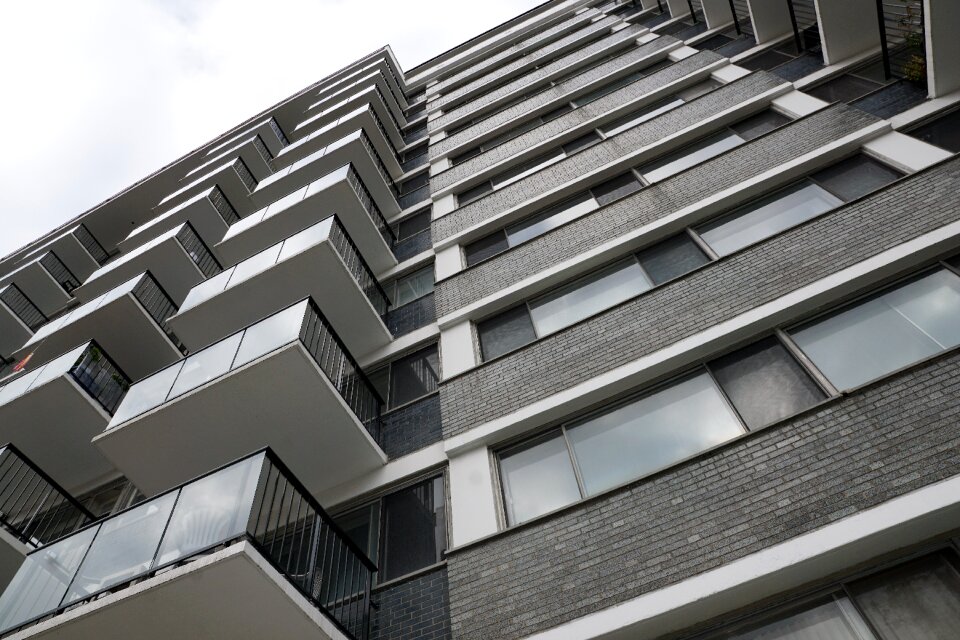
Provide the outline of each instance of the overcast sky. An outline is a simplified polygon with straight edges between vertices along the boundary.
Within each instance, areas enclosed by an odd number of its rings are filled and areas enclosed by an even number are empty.
[[[389,43],[403,68],[409,68],[536,5],[543,0],[485,0],[476,3],[451,0],[65,0],[57,2],[32,0],[0,4],[0,108],[6,149],[0,155],[0,252],[3,256],[247,118],[376,48]]]

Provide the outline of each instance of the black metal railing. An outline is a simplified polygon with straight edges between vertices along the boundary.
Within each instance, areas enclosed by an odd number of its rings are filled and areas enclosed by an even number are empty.
[[[377,568],[337,525],[281,461],[268,449],[254,453],[105,519],[93,523],[28,555],[25,561],[0,598],[0,632],[9,633],[91,601],[106,593],[116,592],[168,569],[244,541],[250,544],[312,604],[320,609],[341,631],[354,640],[368,639],[372,577]]]
[[[386,219],[377,205],[369,191],[363,183],[352,164],[347,173],[347,180],[383,238],[389,245],[393,245],[395,238],[394,233]]]
[[[189,256],[204,276],[205,278],[209,278],[221,272],[223,268],[218,261],[203,241],[197,234],[195,230],[188,221],[177,234],[176,238]]]
[[[281,143],[285,147],[290,144],[288,139],[276,121],[272,116],[269,120],[269,125]]]
[[[249,169],[243,159],[238,157],[234,162],[232,166],[243,184],[247,189],[251,194],[257,187],[258,181]]]
[[[92,521],[96,518],[11,443],[0,447],[0,525],[26,545],[37,548],[71,533]]]
[[[99,346],[96,342],[91,341],[87,347],[71,367],[68,372],[78,385],[86,391],[109,415],[113,415],[130,386],[131,380]]]
[[[84,224],[80,224],[73,232],[74,236],[97,263],[102,266],[109,260],[110,256],[103,246],[96,239],[85,226]]]
[[[382,400],[371,383],[314,302],[310,298],[307,314],[300,332],[300,340],[348,405],[373,438],[378,444],[380,440],[380,418],[382,406]]]
[[[880,30],[884,71],[887,79],[897,78],[926,84],[926,50],[924,17],[922,0],[877,0],[877,14]]]
[[[48,319],[36,306],[15,284],[12,283],[0,290],[0,302],[3,302],[30,330],[35,332],[39,327],[46,323]]]
[[[372,104],[368,104],[367,108],[381,134],[385,139],[395,157],[399,157],[399,153],[390,136],[386,130],[383,123]],[[398,128],[398,134],[400,133],[400,129]],[[389,109],[387,109],[387,110],[389,114]]]
[[[385,314],[389,306],[389,298],[353,241],[345,231],[338,218],[334,215],[329,237],[330,241],[339,254],[351,274],[379,316]]]
[[[39,261],[40,264],[63,289],[67,294],[71,294],[80,284],[79,280],[66,266],[53,251],[48,251]]]
[[[160,327],[178,349],[185,353],[186,349],[179,339],[166,322],[168,318],[177,313],[178,309],[170,297],[154,278],[150,272],[146,272],[132,291],[133,296],[138,300],[148,314]]]
[[[258,133],[254,138],[252,144],[266,165],[273,171],[275,170],[273,160],[273,155],[265,144],[261,136]]]
[[[215,186],[209,196],[209,200],[225,223],[229,226],[240,220],[241,218],[229,201],[219,186]]]
[[[378,172],[395,197],[398,195],[398,190],[390,174],[376,149],[367,135],[361,128],[360,135],[361,142],[368,154],[374,162]]]

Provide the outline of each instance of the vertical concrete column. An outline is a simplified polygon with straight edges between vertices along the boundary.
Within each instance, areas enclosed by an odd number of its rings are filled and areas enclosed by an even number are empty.
[[[733,14],[729,0],[702,0],[702,4],[705,20],[709,29],[714,29],[733,22]]]
[[[792,32],[792,27],[787,0],[748,0],[748,5],[750,12],[751,21],[757,44],[763,44],[784,36]]]
[[[498,527],[495,494],[495,485],[488,450],[483,446],[449,457],[449,473],[453,547],[459,546],[498,532]]]
[[[880,45],[880,32],[876,0],[844,0],[840,3],[833,0],[817,0],[816,4],[825,64],[835,64],[855,55],[865,52]]]
[[[691,15],[690,14],[690,8],[687,0],[664,0],[664,2],[669,8],[672,18],[677,18]]]
[[[924,0],[924,9],[928,87],[931,97],[940,97],[960,89],[960,0]]]
[[[647,10],[657,8],[663,5],[665,10],[666,8],[661,1],[659,5],[657,0],[640,0],[640,2],[642,9]]]

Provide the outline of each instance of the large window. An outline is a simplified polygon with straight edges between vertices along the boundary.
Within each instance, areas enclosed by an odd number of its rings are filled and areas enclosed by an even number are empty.
[[[439,475],[393,492],[335,518],[336,522],[345,532],[378,566],[377,583],[387,582],[438,563],[443,559],[447,545],[445,492],[443,475]]]
[[[402,306],[432,293],[434,289],[434,267],[431,265],[400,277],[385,286],[390,299],[391,304],[394,308]]]
[[[955,153],[960,153],[960,109],[955,109],[945,114],[941,115],[909,132],[910,135],[924,141]]]
[[[437,345],[435,344],[400,358],[387,365],[369,373],[368,377],[386,404],[386,408],[393,409],[410,403],[437,391],[440,378],[440,365]]]

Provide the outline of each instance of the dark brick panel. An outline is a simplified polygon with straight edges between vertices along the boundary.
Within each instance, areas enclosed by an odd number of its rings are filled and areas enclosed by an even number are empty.
[[[427,230],[405,239],[397,242],[393,247],[393,252],[398,261],[404,261],[432,248],[432,240],[430,230]]]
[[[874,117],[844,105],[838,105],[808,117],[645,189],[529,242],[472,269],[464,271],[438,284],[436,292],[438,313],[442,316],[606,242],[767,171],[856,131],[876,121]],[[658,118],[649,123],[654,135],[661,125]]]
[[[372,611],[370,640],[446,640],[452,637],[450,624],[447,570],[445,566],[438,569],[374,593],[372,598],[380,606]]]
[[[585,173],[610,163],[718,113],[733,108],[749,99],[782,85],[782,81],[763,71],[746,76],[638,126],[623,132],[571,156],[518,181],[496,190],[478,200],[469,203],[434,221],[432,226],[434,238],[443,239],[554,188],[582,177]]]
[[[391,333],[395,338],[406,334],[436,321],[435,295],[432,293],[397,308],[393,308],[388,311],[385,318],[386,324]]]
[[[649,292],[454,379],[440,386],[445,437],[450,437],[656,351],[763,304],[920,235],[960,219],[960,202],[954,197],[960,185],[960,159],[955,159],[728,257],[680,279]]]
[[[547,519],[451,554],[448,561],[453,632],[461,639],[519,638],[561,624],[661,588],[764,549],[906,493],[960,473],[960,355],[954,354],[900,375],[652,477]]]
[[[442,439],[442,429],[440,399],[438,393],[429,397],[384,415],[382,421],[381,447],[390,458],[397,458],[421,449]]]

